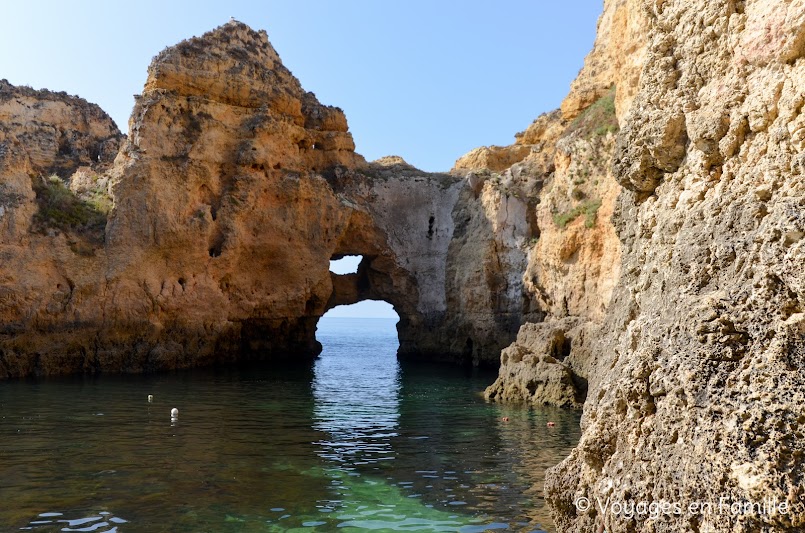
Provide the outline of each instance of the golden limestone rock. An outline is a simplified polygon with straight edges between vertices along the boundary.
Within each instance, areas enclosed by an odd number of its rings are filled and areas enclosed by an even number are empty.
[[[151,64],[143,93],[137,97],[125,142],[104,113],[79,99],[4,87],[3,158],[1,221],[4,229],[2,247],[3,330],[0,339],[0,376],[105,371],[135,372],[246,360],[310,359],[321,349],[315,338],[316,322],[329,308],[366,299],[388,300],[399,313],[400,357],[496,365],[500,350],[513,339],[523,316],[522,294],[515,284],[503,298],[497,293],[523,264],[480,274],[462,261],[470,249],[483,250],[488,265],[508,264],[508,250],[497,250],[494,232],[465,182],[455,175],[423,173],[396,157],[369,164],[356,152],[342,110],[320,104],[281,63],[266,35],[234,21],[161,52]],[[329,260],[346,255],[363,256],[358,272],[341,276],[329,273]],[[456,246],[456,239],[475,223],[472,246]],[[463,297],[468,269],[479,294],[473,299]],[[463,216],[468,208],[478,217],[470,221]]]

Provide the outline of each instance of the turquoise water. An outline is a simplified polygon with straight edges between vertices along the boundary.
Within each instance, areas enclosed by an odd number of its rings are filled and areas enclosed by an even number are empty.
[[[293,370],[239,369],[193,371],[144,376],[101,376],[0,382],[0,530],[131,532],[420,531],[550,530],[550,521],[540,494],[544,471],[566,455],[579,438],[579,414],[560,410],[531,410],[484,403],[478,393],[495,378],[490,374],[470,374],[452,367],[400,365],[395,356],[397,345],[394,320],[323,318],[317,335],[325,350],[312,366]],[[171,420],[170,409],[179,408],[179,417]]]

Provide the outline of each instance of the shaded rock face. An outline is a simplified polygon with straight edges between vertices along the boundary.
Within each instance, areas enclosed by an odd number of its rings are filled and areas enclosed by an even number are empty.
[[[475,150],[457,161],[455,171],[464,172],[467,167],[501,161],[503,157],[482,159],[478,156],[488,153],[513,157],[527,147],[526,153],[508,168],[492,172],[489,181],[494,187],[478,189],[482,197],[498,187],[510,194],[528,198],[529,206],[525,215],[533,229],[526,246],[527,254],[520,266],[522,291],[526,294],[524,305],[530,310],[513,344],[503,351],[498,379],[485,392],[486,399],[495,401],[579,407],[584,403],[594,350],[593,343],[602,327],[620,271],[621,247],[612,219],[622,188],[616,180],[611,167],[622,108],[628,106],[635,91],[628,86],[639,77],[639,62],[645,51],[644,39],[636,29],[643,16],[640,10],[634,11],[634,2],[608,2],[599,22],[596,44],[560,110],[540,116],[523,132],[517,134],[515,144],[509,147],[487,147]],[[638,57],[620,57],[625,49]],[[564,355],[557,356],[557,343],[561,344]],[[629,32],[622,31],[625,26],[632,28]]]
[[[803,531],[805,477],[802,467],[803,382],[801,368],[805,343],[803,278],[805,225],[802,126],[805,8],[801,2],[772,0],[749,2],[606,2],[596,43],[557,118],[548,114],[517,138],[540,140],[526,157],[498,175],[517,177],[522,164],[550,161],[539,189],[536,209],[539,234],[526,271],[525,287],[545,314],[539,322],[522,326],[515,342],[503,351],[499,378],[485,393],[492,400],[584,407],[582,441],[567,460],[548,472],[545,488],[559,531]],[[570,220],[567,201],[579,185],[579,207],[592,190],[577,176],[587,159],[589,175],[597,176],[600,205],[592,227],[582,229],[581,214],[558,231],[559,222]],[[680,502],[687,511],[655,518],[601,511],[597,503]],[[507,164],[517,149],[493,147],[474,152],[456,165]],[[690,502],[755,503],[743,513],[687,512]],[[601,120],[600,105],[613,83],[617,138],[609,137]],[[604,138],[585,144],[585,124],[591,116]],[[787,504],[787,512],[765,512],[756,505],[765,499]],[[579,511],[574,504],[582,495],[594,503],[589,510]],[[518,183],[526,191],[533,176]]]
[[[614,157],[615,178],[626,190],[618,199],[613,220],[623,250],[620,276],[594,348],[580,444],[566,461],[549,472],[546,489],[559,530],[569,531],[801,531],[805,528],[805,472],[802,465],[805,380],[802,371],[805,348],[805,183],[803,176],[802,110],[805,92],[805,6],[800,2],[771,0],[744,2],[653,2],[646,5],[650,23],[646,64],[631,109],[626,113]],[[599,501],[694,502],[761,502],[765,499],[787,504],[787,512],[764,512],[756,506],[745,513],[687,513],[664,515],[655,520],[576,509],[573,503],[581,495]]]
[[[105,114],[80,99],[2,85],[0,143],[2,226],[0,376],[105,371],[134,372],[249,360],[310,359],[321,350],[314,333],[318,319],[331,307],[373,298],[389,301],[399,313],[400,357],[496,365],[500,349],[513,340],[523,315],[521,287],[522,254],[512,253],[528,236],[528,225],[490,218],[500,211],[481,202],[459,176],[423,173],[395,157],[368,164],[357,154],[342,110],[320,104],[281,63],[265,34],[234,22],[162,51],[152,62],[143,93],[137,99],[125,141]],[[345,255],[363,256],[358,273],[341,276],[329,273],[329,260]],[[469,281],[476,285],[478,295],[460,308],[454,306]],[[489,266],[481,272],[465,275],[466,258],[481,258]],[[524,212],[524,204],[508,201],[514,211]],[[466,235],[460,247],[455,235]]]

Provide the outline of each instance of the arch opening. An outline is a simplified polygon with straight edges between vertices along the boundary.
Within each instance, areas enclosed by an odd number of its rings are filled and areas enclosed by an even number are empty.
[[[334,255],[330,261],[330,272],[337,275],[352,274],[357,273],[359,265],[364,258],[362,255]]]
[[[335,306],[327,311],[318,321],[316,329],[316,341],[321,344],[321,356],[347,356],[352,357],[359,352],[368,356],[372,354],[384,354],[384,358],[392,352],[396,356],[399,346],[399,337],[397,329],[400,319],[399,315],[389,303],[382,300],[364,300],[356,303]]]
[[[315,307],[316,320],[334,318],[381,319],[387,320],[394,336],[395,353],[411,353],[417,338],[415,333],[422,323],[417,311],[415,295],[416,287],[407,277],[401,277],[401,272],[395,260],[388,255],[371,253],[357,254],[359,246],[343,246],[330,257],[330,293],[326,301],[318,300]],[[317,332],[316,341],[323,350],[323,340]]]
[[[376,300],[368,299],[352,304],[335,306],[327,311],[321,319],[330,318],[385,319],[394,319],[396,324],[400,319],[399,315],[391,304],[383,300]]]

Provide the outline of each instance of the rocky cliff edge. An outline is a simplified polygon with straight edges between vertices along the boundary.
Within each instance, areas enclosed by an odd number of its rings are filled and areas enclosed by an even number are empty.
[[[100,109],[73,96],[2,85],[0,95],[0,252],[4,258],[0,268],[0,377],[77,372],[135,372],[249,360],[309,360],[321,350],[315,337],[316,321],[331,307],[369,299],[387,300],[398,310],[401,357],[496,365],[500,349],[513,339],[524,316],[520,277],[523,244],[531,237],[528,221],[499,217],[499,206],[480,203],[464,180],[448,174],[427,174],[394,157],[369,164],[357,153],[342,110],[320,104],[282,64],[266,35],[236,21],[162,51],[152,62],[142,95],[137,96],[126,139]],[[329,272],[329,261],[346,255],[362,256],[357,273],[338,276]],[[512,211],[525,214],[525,203],[512,200]],[[477,259],[469,270],[455,267],[467,258]],[[461,293],[470,281],[475,285],[472,298]]]

